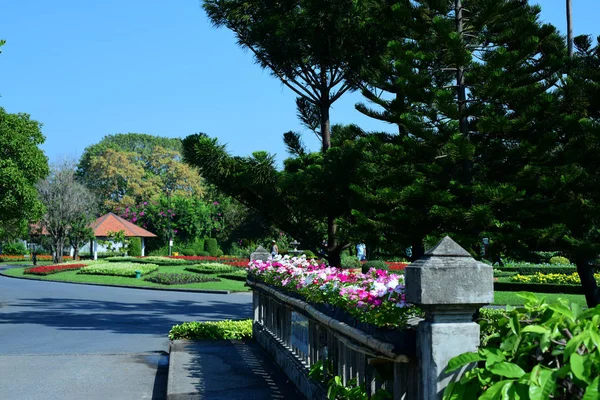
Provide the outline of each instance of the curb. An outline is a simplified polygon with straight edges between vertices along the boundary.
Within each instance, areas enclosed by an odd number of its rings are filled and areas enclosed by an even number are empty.
[[[194,293],[217,294],[238,294],[251,293],[249,292],[234,292],[227,290],[196,289],[174,288],[171,289],[167,288],[145,287],[136,286],[120,285],[112,285],[96,283],[71,282],[63,281],[57,281],[37,279],[33,278],[19,277],[7,275],[0,270],[0,275],[8,278],[47,282],[70,284],[83,285],[95,286],[112,287],[134,289],[161,291],[183,292]]]

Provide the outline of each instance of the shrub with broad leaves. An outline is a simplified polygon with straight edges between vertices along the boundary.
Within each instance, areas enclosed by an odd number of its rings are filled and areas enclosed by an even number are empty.
[[[205,339],[243,339],[252,337],[252,321],[251,319],[237,321],[227,320],[212,322],[188,322],[178,325],[173,326],[169,333],[169,339],[173,340],[182,339],[190,339],[194,340]]]

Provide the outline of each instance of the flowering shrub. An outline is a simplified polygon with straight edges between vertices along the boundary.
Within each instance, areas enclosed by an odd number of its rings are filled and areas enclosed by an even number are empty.
[[[321,303],[333,305],[345,311],[359,321],[382,327],[386,326],[393,327],[404,326],[407,318],[419,312],[416,308],[405,302],[404,276],[386,272],[388,271],[371,269],[366,273],[359,273],[327,266],[302,257],[293,258],[286,257],[277,257],[271,261],[250,261],[248,268],[249,278],[257,280],[286,291],[298,293],[308,301],[312,303]]]
[[[86,264],[57,264],[55,265],[43,266],[28,268],[24,270],[24,274],[40,275],[44,276],[61,272],[80,269],[86,266]]]
[[[4,255],[0,255],[0,262],[19,261],[31,261],[32,257],[30,255],[27,259],[22,255],[6,255],[2,254]],[[51,255],[36,255],[37,260],[40,261],[52,261],[52,258],[53,259]],[[64,261],[68,260],[72,260],[72,256],[63,256]]]
[[[569,275],[556,273],[544,274],[539,272],[532,275],[523,275],[519,274],[511,277],[511,282],[526,283],[558,284],[569,285],[580,285],[581,283],[579,275],[577,273],[573,273]],[[596,280],[600,282],[600,274],[594,274]]]

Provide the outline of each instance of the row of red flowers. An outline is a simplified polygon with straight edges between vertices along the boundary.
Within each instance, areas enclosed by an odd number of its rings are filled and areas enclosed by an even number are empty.
[[[26,258],[22,255],[0,255],[0,262],[11,261],[30,261],[32,258],[32,256],[28,256],[28,258]],[[53,255],[36,255],[37,260],[44,261],[51,261],[53,257],[51,256]],[[63,256],[63,260],[68,261],[66,260],[70,260],[73,258],[70,256]]]
[[[171,256],[170,258],[187,260],[194,261],[208,261],[231,262],[238,262],[245,261],[247,266],[248,261],[247,259],[239,258],[240,257],[226,256],[217,257],[213,256]]]
[[[403,271],[409,264],[410,263],[402,262],[387,262],[386,260],[386,264],[387,264],[390,271]]]
[[[72,270],[77,270],[87,265],[85,264],[58,264],[56,265],[42,266],[29,268],[25,269],[24,274],[43,275],[47,275],[54,274],[60,272]]]

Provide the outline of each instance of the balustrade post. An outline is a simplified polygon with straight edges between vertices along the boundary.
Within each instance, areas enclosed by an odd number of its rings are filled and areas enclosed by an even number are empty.
[[[473,315],[480,307],[493,301],[493,274],[492,267],[474,260],[469,253],[447,236],[434,247],[425,253],[424,257],[409,265],[405,270],[406,300],[418,306],[425,311],[426,317],[418,326],[417,351],[419,359],[419,390],[422,399],[432,400],[441,399],[444,390],[448,384],[459,379],[467,368],[448,374],[444,372],[450,359],[465,352],[477,351],[480,341],[479,325],[473,322]]]

